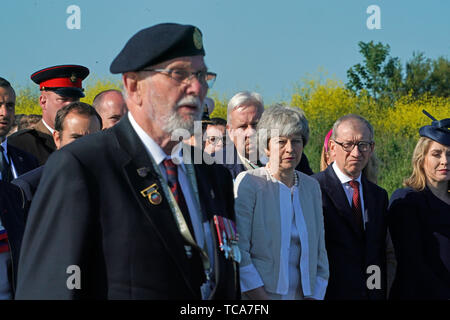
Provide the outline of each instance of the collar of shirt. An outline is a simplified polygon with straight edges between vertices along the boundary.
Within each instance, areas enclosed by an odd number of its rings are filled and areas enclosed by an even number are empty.
[[[148,152],[148,154],[152,156],[158,166],[160,166],[163,161],[167,158],[174,159],[174,163],[180,164],[182,169],[185,173],[185,168],[182,155],[182,143],[178,143],[174,148],[171,155],[169,157],[156,142],[143,130],[135,120],[130,112],[128,112],[128,117],[133,128]]]
[[[56,129],[51,128],[45,121],[43,118],[42,121],[45,126],[51,133],[53,136],[53,134],[55,130]]]
[[[354,179],[350,177],[349,177],[342,172],[337,165],[336,162],[333,162],[332,167],[341,183],[341,184],[345,185],[346,184],[352,180],[354,180],[358,181],[361,186],[361,172],[360,175],[359,174],[358,178]]]

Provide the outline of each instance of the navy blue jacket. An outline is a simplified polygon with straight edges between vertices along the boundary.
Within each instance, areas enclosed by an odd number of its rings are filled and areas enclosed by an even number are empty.
[[[4,227],[7,231],[10,250],[12,258],[12,266],[8,269],[9,276],[9,280],[12,285],[13,293],[15,290],[15,285],[17,281],[17,271],[21,245],[25,227],[24,208],[25,203],[23,194],[19,188],[9,183],[0,180],[0,218]]]
[[[322,194],[326,247],[328,255],[330,274],[325,300],[362,300],[368,299],[373,300],[386,299],[387,286],[386,275],[386,244],[387,224],[386,219],[388,203],[388,196],[386,191],[369,181],[362,175],[363,196],[365,212],[368,217],[364,233],[359,228],[340,181],[331,165],[325,170],[312,176],[320,182]],[[381,289],[368,289],[367,280],[373,273],[367,273],[367,268],[372,265],[379,266],[381,273]]]

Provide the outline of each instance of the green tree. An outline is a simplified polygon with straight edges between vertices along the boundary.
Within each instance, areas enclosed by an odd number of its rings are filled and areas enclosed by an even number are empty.
[[[347,87],[351,90],[357,93],[364,89],[368,91],[373,98],[377,99],[382,97],[397,98],[401,91],[402,85],[402,68],[400,60],[389,56],[390,46],[386,44],[372,42],[367,43],[360,41],[358,45],[360,49],[359,52],[363,55],[364,59],[362,64],[359,63],[350,68],[347,72],[347,76],[349,80]]]

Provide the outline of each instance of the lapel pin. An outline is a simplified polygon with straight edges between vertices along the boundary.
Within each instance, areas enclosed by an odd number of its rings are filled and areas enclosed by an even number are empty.
[[[137,169],[137,172],[139,176],[145,178],[150,171],[151,170],[147,167],[142,167]]]
[[[154,205],[159,205],[162,201],[162,197],[158,190],[158,187],[156,183],[141,191],[142,196],[148,198],[149,202]]]
[[[211,198],[214,199],[215,199],[215,195],[213,189],[210,190]]]

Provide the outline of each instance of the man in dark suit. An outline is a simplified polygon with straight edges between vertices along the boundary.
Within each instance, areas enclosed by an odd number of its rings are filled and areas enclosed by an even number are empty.
[[[81,102],[73,102],[58,110],[55,120],[55,130],[53,133],[53,137],[57,150],[81,137],[101,130],[102,126],[102,120],[100,116],[93,107],[88,104]],[[20,187],[24,193],[28,205],[30,204],[38,186],[45,166],[41,166],[28,172],[13,180],[12,183]]]
[[[0,180],[0,300],[13,298],[16,287],[18,262],[23,234],[25,225],[24,212],[25,203],[23,194],[19,188],[9,183]]]
[[[20,256],[17,299],[238,299],[240,295],[237,255],[233,254],[233,222],[235,218],[232,180],[227,170],[220,165],[191,164],[189,152],[172,134],[177,130],[193,131],[194,120],[200,120],[202,102],[216,75],[206,70],[201,32],[195,26],[166,23],[141,30],[130,39],[111,65],[110,72],[122,74],[129,112],[112,128],[79,139],[50,156],[31,206]],[[216,234],[215,221],[219,221],[218,227],[220,238]]]
[[[318,180],[321,186],[322,194],[326,246],[329,262],[330,276],[325,299],[331,300],[336,299],[386,299],[386,234],[387,230],[386,217],[388,198],[386,191],[366,179],[361,173],[373,151],[374,147],[372,127],[368,121],[357,115],[350,114],[342,117],[334,123],[330,149],[335,158],[334,163],[325,170],[313,176]]]
[[[9,182],[13,179],[26,172],[37,167],[38,165],[37,161],[33,156],[10,144],[10,138],[6,137],[14,124],[15,112],[15,105],[16,97],[15,92],[10,83],[5,78],[0,78],[0,179],[4,181]]]
[[[52,135],[54,131],[54,123],[56,112],[64,106],[74,101],[79,101],[80,97],[84,97],[82,82],[90,72],[87,67],[75,65],[61,65],[46,68],[38,71],[32,74],[31,78],[40,88],[41,94],[39,98],[39,103],[42,109],[42,118],[33,128],[29,129],[21,130],[11,135],[9,138],[11,144],[35,156],[38,160],[40,165],[44,164],[52,152],[56,150]]]

